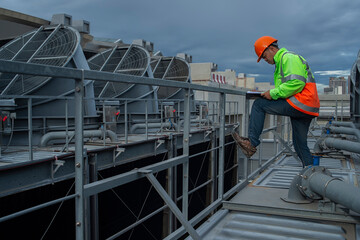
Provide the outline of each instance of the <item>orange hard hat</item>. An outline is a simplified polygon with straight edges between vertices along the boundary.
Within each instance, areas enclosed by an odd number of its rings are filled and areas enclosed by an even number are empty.
[[[278,40],[270,36],[263,36],[256,40],[254,44],[256,55],[257,53],[258,58],[257,62],[259,62],[261,59],[261,57],[266,48],[267,48],[273,43],[278,41]]]

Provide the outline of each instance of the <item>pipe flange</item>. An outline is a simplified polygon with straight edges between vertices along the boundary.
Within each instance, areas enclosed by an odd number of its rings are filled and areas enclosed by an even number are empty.
[[[329,170],[322,166],[313,166],[309,168],[304,168],[300,173],[301,179],[300,183],[301,183],[298,187],[301,192],[307,197],[311,199],[312,199],[316,200],[324,198],[322,196],[316,193],[311,190],[310,185],[309,179],[310,179],[312,174],[317,173],[321,173],[330,176],[332,176]]]

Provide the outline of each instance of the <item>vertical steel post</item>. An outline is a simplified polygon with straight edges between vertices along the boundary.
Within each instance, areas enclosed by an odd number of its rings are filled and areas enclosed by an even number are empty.
[[[82,71],[82,75],[81,79],[76,79],[75,82],[75,191],[76,195],[75,201],[76,239],[84,239],[84,209],[83,186],[84,182],[83,175],[84,168],[83,147],[83,104],[84,90],[83,86],[84,78],[84,71]]]
[[[98,209],[98,194],[97,194],[90,196],[90,227],[90,239],[94,240],[98,240],[99,238],[99,230]],[[89,156],[89,179],[90,183],[95,182],[98,180],[97,173],[98,173],[97,166],[97,154],[93,154],[95,155]]]
[[[213,149],[210,153],[210,169],[209,171],[211,180],[212,180],[211,184],[210,195],[210,203],[214,202],[215,199],[217,195],[215,194],[217,193],[216,186],[217,173],[216,168],[216,160],[217,152],[216,147],[217,139],[216,128],[214,127],[212,127],[211,142],[211,148]]]
[[[125,104],[125,108],[124,112],[125,111],[124,115],[125,119],[125,142],[127,145],[128,141],[128,116],[127,118],[128,114],[128,103],[126,99]]]
[[[70,151],[69,150],[69,138],[68,134],[69,130],[68,117],[68,99],[66,99],[65,102],[65,123],[66,127],[65,125],[66,129],[66,152]]]
[[[148,109],[147,100],[145,100],[145,119],[146,127],[145,132],[146,130],[146,140],[148,140]]]
[[[183,141],[183,155],[189,156],[190,126],[190,89],[185,89],[184,108],[184,120]],[[187,160],[183,165],[183,192],[182,211],[184,216],[187,221],[188,218],[188,198],[189,176],[189,160]]]
[[[29,160],[32,161],[33,159],[33,152],[32,135],[32,98],[29,98],[28,101],[28,132],[29,150]]]
[[[165,209],[164,212],[163,220],[164,224],[163,231],[163,237],[164,237],[170,234],[173,230],[173,214],[169,209]],[[176,203],[176,197],[174,197],[174,168],[169,168],[167,171],[167,183],[166,181],[167,192],[171,199]],[[173,134],[169,134],[169,139],[167,142],[167,159],[172,159],[174,156],[174,149],[173,141],[174,137]]]
[[[220,93],[220,123],[219,128],[220,126],[219,133],[219,147],[220,145],[219,152],[219,169],[218,167],[219,173],[219,177],[218,182],[219,180],[218,187],[218,198],[222,199],[224,192],[224,165],[225,145],[225,110],[226,96],[224,93]]]
[[[103,106],[103,144],[105,147],[106,143],[106,114],[105,105],[105,101],[104,99]]]

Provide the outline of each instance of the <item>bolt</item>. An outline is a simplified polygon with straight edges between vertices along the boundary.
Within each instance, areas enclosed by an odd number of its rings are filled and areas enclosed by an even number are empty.
[[[76,163],[75,167],[76,166],[78,168],[80,168],[81,164],[80,163]]]
[[[305,191],[307,190],[307,187],[303,186],[305,187],[301,188]]]
[[[324,172],[325,170],[325,168],[323,166],[321,170]]]
[[[81,226],[81,222],[76,222],[76,226],[79,227]]]
[[[76,92],[80,92],[80,87],[76,87],[75,90]]]
[[[305,175],[302,177],[305,179],[309,178]]]
[[[188,142],[188,139],[184,139],[185,142]]]

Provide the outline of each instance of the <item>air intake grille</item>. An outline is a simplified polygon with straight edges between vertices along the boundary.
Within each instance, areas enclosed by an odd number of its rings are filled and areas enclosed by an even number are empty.
[[[65,66],[74,54],[79,42],[79,34],[74,30],[70,28],[57,26],[58,27],[42,28],[42,27],[35,31],[26,34],[15,39],[4,46],[0,50],[0,59],[24,62],[56,66]],[[0,74],[0,88],[1,94],[7,94],[20,95],[27,94],[46,83],[51,78],[45,77],[11,74]]]
[[[149,62],[149,56],[148,52],[144,49],[140,47],[136,46],[131,46],[127,47],[119,47],[112,49],[110,49],[96,55],[87,61],[91,70],[95,70],[116,73],[126,74],[131,75],[142,76],[146,73]],[[95,81],[94,84],[95,97],[116,97],[120,96],[122,92],[134,85],[132,84],[119,83],[105,82]]]

